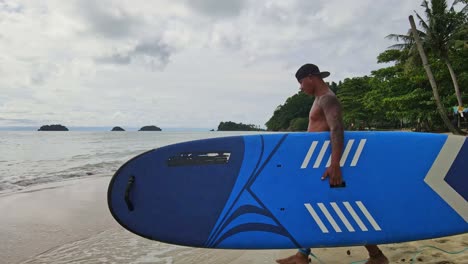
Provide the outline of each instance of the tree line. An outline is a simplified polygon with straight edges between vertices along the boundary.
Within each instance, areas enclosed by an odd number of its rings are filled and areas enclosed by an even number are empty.
[[[220,131],[263,131],[258,126],[251,124],[236,123],[231,121],[226,121],[228,122],[220,122],[220,123],[217,130]]]

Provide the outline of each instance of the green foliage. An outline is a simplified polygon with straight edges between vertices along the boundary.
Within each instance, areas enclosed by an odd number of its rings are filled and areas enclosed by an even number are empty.
[[[456,2],[449,8],[448,8],[446,0],[430,0],[431,4],[426,0],[424,0],[422,5],[425,9],[425,19],[416,13],[417,17],[419,18],[420,24],[426,34],[424,40],[431,52],[435,54],[442,59],[446,59],[448,56],[449,50],[454,47],[454,42],[458,39],[459,35],[457,33],[465,27],[464,21],[466,17],[464,12],[456,12],[454,6]]]
[[[302,92],[298,92],[298,93],[287,99],[284,105],[278,106],[273,115],[266,123],[267,129],[271,131],[296,131],[290,127],[292,123],[296,127],[302,127],[295,123],[300,121],[291,122],[297,118],[304,118],[308,119],[308,115],[314,99],[313,97],[308,96]]]
[[[228,122],[220,122],[219,126],[218,127],[218,131],[261,131],[263,130],[253,124],[249,124],[237,123],[230,121],[226,121]]]
[[[294,131],[307,131],[308,125],[308,117],[300,117],[293,119],[290,123],[289,130]]]
[[[400,61],[404,55],[403,56],[402,51],[395,49],[389,49],[391,50],[387,50],[382,53],[378,55],[377,60],[378,63],[386,63],[391,62]]]
[[[345,123],[349,126],[353,126],[357,122],[361,122],[367,124],[372,120],[373,116],[370,112],[364,111],[366,102],[365,103],[367,93],[372,90],[369,77],[356,77],[358,78],[345,79],[341,86],[339,88],[337,95],[341,102],[343,109],[343,119]]]
[[[330,88],[336,93],[343,106],[343,118],[347,129],[408,129],[432,131],[447,131],[437,110],[433,95],[432,89],[422,65],[411,35],[390,34],[386,37],[401,42],[392,46],[377,56],[378,63],[386,63],[393,62],[394,65],[385,67],[372,72],[370,76],[347,78],[342,82],[329,84]],[[446,108],[449,118],[454,118],[451,108],[458,105],[453,84],[446,62],[450,62],[457,77],[463,101],[468,102],[468,12],[467,1],[454,1],[452,7],[448,8],[445,0],[432,0],[430,5],[428,1],[423,1],[425,19],[417,14],[421,28],[419,34],[424,43],[424,47],[428,52],[428,60],[438,86],[442,103]],[[268,130],[277,131],[303,131],[307,129],[309,111],[314,99],[300,92],[288,98],[284,104],[277,107],[273,115],[266,124]],[[464,3],[460,12],[455,11],[453,5]]]
[[[397,58],[395,65],[373,71],[370,76],[348,78],[336,85],[337,95],[343,105],[343,118],[347,129],[409,129],[430,131],[439,130],[444,130],[444,126],[437,111],[430,85],[424,70],[421,66],[408,67],[407,62],[408,58],[400,60],[399,51],[390,53],[386,51],[378,57]],[[303,131],[307,129],[308,114],[314,98],[300,92],[288,98],[285,103],[277,108],[272,117],[266,124],[268,130],[279,131]],[[454,94],[450,75],[444,63],[434,55],[430,55],[429,60],[439,87],[443,102],[447,107],[448,112],[452,106],[458,105]],[[468,101],[467,93],[468,81],[468,48],[453,50],[450,54],[454,71],[460,72],[458,80],[464,96],[464,101]]]

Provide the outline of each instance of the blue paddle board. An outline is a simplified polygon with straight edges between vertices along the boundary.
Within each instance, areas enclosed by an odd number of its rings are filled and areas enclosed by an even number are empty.
[[[108,206],[114,218],[126,229],[145,238],[178,245],[209,248],[258,249],[313,247],[328,247],[391,243],[426,239],[465,233],[468,229],[468,140],[464,137],[439,134],[403,132],[345,132],[345,143],[340,164],[346,185],[336,188],[330,186],[328,180],[321,180],[321,176],[330,164],[331,146],[329,132],[315,133],[279,133],[217,138],[180,143],[151,150],[128,161],[114,175],[108,188]]]

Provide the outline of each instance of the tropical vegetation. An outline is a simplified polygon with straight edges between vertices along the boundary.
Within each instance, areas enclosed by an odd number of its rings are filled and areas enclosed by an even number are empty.
[[[226,121],[228,122],[220,122],[220,123],[217,130],[220,131],[260,131],[263,130],[259,128],[259,127],[252,124],[249,124],[237,123],[230,121]]]
[[[433,0],[429,2],[424,0],[422,4],[425,15],[415,14],[418,20],[419,28],[414,31],[410,29],[407,34],[390,34],[386,37],[398,42],[378,55],[377,62],[386,66],[374,71],[368,76],[348,78],[337,84],[333,83],[329,84],[336,93],[343,106],[346,129],[410,129],[418,131],[451,131],[455,133],[462,133],[457,128],[459,115],[452,109],[463,108],[463,102],[468,102],[468,15],[467,0],[455,1],[449,8],[445,0]],[[284,104],[277,107],[272,116],[266,124],[268,130],[277,131],[301,131],[306,130],[308,113],[314,99],[300,92],[288,98]],[[416,40],[419,40],[422,49],[418,49]]]

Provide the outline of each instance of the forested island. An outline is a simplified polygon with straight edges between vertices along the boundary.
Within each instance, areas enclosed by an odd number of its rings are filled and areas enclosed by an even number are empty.
[[[126,130],[118,126],[117,126],[111,129],[113,130],[110,131],[124,131]]]
[[[226,121],[228,122],[220,122],[220,123],[217,130],[220,131],[265,131],[259,127],[252,124],[249,124],[237,123],[230,121]]]
[[[66,127],[59,124],[55,124],[51,125],[44,125],[39,128],[38,131],[68,131],[70,130]]]
[[[138,130],[140,131],[162,131],[161,128],[160,128],[156,126],[152,125],[153,126],[143,126],[143,127]]]

